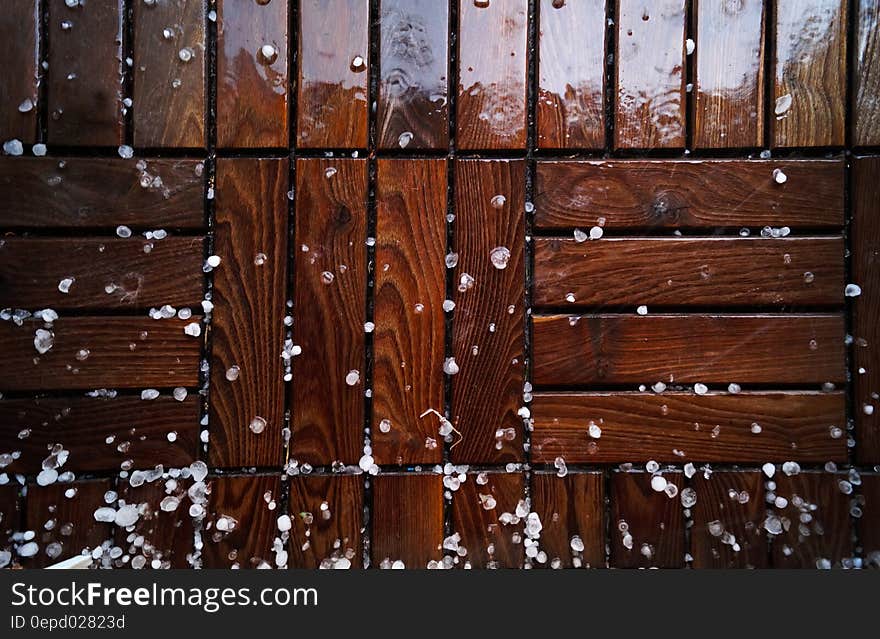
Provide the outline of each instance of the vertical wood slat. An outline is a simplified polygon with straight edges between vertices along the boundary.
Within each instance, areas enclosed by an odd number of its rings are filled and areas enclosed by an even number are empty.
[[[12,539],[12,534],[23,529],[22,512],[23,505],[20,493],[20,486],[14,482],[0,486],[0,551],[10,552],[10,561],[6,568],[17,568],[21,562],[17,559]]]
[[[367,162],[361,159],[298,159],[296,165],[296,202],[294,311],[293,342],[302,347],[302,354],[293,358],[293,379],[291,456],[314,465],[326,465],[338,460],[354,464],[362,455],[364,416],[365,345],[364,326],[366,304]]]
[[[863,515],[859,522],[859,541],[862,547],[862,555],[865,559],[868,567],[876,568],[880,567],[880,517],[876,516],[880,508],[880,475],[863,475],[860,495],[864,501],[862,507]]]
[[[617,5],[616,97],[615,147],[628,149],[679,148],[685,146],[685,81],[684,70],[685,48],[685,0],[670,0],[661,5],[647,4],[638,0],[620,0]]]
[[[40,0],[13,0],[4,3],[3,9],[0,13],[0,33],[5,34],[0,43],[0,68],[4,69],[0,82],[0,142],[17,139],[26,144],[35,142],[37,138],[38,80],[41,71],[38,66],[40,17],[39,12]]]
[[[223,260],[214,271],[213,341],[211,375],[211,461],[213,466],[267,466],[280,464],[282,459],[281,431],[284,417],[284,388],[282,362],[279,355],[283,346],[286,290],[288,161],[278,159],[219,159],[217,170],[216,238],[215,253]]]
[[[193,519],[186,513],[190,501],[186,495],[191,481],[178,479],[173,490],[168,489],[165,481],[161,480],[133,487],[127,482],[117,484],[120,501],[135,505],[141,514],[131,531],[120,527],[115,528],[115,543],[126,553],[114,562],[114,567],[130,567],[137,566],[143,561],[145,567],[152,567],[153,561],[158,561],[161,568],[190,568],[189,558],[193,551],[194,534]],[[170,495],[179,499],[177,509],[167,511],[162,508],[162,501]],[[94,503],[95,509],[104,503],[100,501]]]
[[[532,510],[538,514],[543,526],[540,539],[540,547],[548,556],[546,567],[554,567],[555,560],[559,559],[560,567],[603,567],[605,563],[605,540],[604,479],[602,473],[570,473],[560,478],[554,473],[533,473],[531,480]],[[575,536],[583,543],[583,550],[575,550]]]
[[[367,86],[369,78],[369,0],[302,0],[300,9],[298,98],[298,129],[297,134],[298,146],[302,148],[366,148],[368,140],[368,103]]]
[[[443,488],[441,475],[412,474],[403,475],[381,474],[373,480],[373,496],[371,549],[372,567],[378,567],[401,560],[406,568],[417,569],[425,568],[429,561],[439,561],[442,557],[441,545],[444,538]]]
[[[435,416],[420,417],[430,407],[442,413],[444,404],[443,364],[445,352],[445,322],[443,304],[445,296],[446,210],[447,160],[401,160],[381,159],[378,164],[376,274],[374,314],[375,332],[374,347],[372,449],[378,464],[439,463],[442,458],[442,443]],[[428,447],[427,438],[434,440],[434,448]],[[383,423],[388,423],[389,432],[383,432]]]
[[[880,84],[880,0],[858,0],[855,31],[853,86],[851,87],[853,99],[853,122],[852,145],[859,146],[880,145]]]
[[[525,165],[524,161],[458,160],[455,169],[455,250],[460,256],[454,272],[456,306],[453,322],[452,350],[459,372],[452,376],[452,417],[462,439],[450,449],[454,460],[471,463],[497,463],[522,459],[522,420],[517,414],[522,402],[524,359],[524,300],[523,295],[525,263],[524,191]]]
[[[288,132],[288,2],[242,2],[238,0],[217,0],[217,102],[216,107],[217,145],[222,148],[288,147]]]
[[[524,497],[524,475],[520,473],[481,473],[464,481],[453,495],[452,504],[453,530],[460,535],[460,545],[467,549],[467,555],[462,558],[460,565],[475,568],[521,568],[524,560],[523,523],[505,523],[501,520],[505,513],[511,516],[516,512],[517,505]]]

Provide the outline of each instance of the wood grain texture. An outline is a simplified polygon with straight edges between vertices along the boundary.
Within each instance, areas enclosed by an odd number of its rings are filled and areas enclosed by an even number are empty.
[[[880,156],[856,158],[853,163],[852,178],[851,274],[852,281],[861,287],[861,295],[852,299],[853,368],[854,404],[853,417],[855,421],[857,441],[856,454],[859,463],[880,464],[880,329],[877,319],[880,314],[880,197]]]
[[[137,567],[144,561],[144,567],[154,567],[152,562],[159,562],[157,567],[163,569],[181,569],[190,567],[190,559],[194,549],[194,531],[193,520],[187,512],[191,502],[186,494],[191,481],[172,479],[167,481],[159,480],[135,488],[121,481],[118,485],[119,503],[135,504],[140,514],[138,521],[129,529],[115,527],[115,544],[123,550],[123,555],[112,563],[114,567]],[[179,500],[177,508],[169,511],[163,509],[162,504],[166,497],[173,497]]]
[[[630,392],[612,393],[535,393],[531,408],[534,425],[532,440],[532,460],[550,464],[560,455],[569,463],[613,463],[654,460],[679,464],[687,462],[782,462],[790,460],[817,463],[846,461],[846,401],[844,392],[773,392],[711,393],[701,396],[686,392],[666,392],[659,394]],[[600,438],[591,437],[588,429],[593,423],[600,428]],[[761,432],[753,432],[755,423]]]
[[[205,222],[204,207],[205,183],[203,163],[197,160],[181,159],[152,159],[126,160],[105,158],[0,158],[0,226],[35,228],[58,227],[105,227],[114,229],[119,225],[129,225],[135,229],[181,228],[194,229],[203,227]]]
[[[133,239],[109,238],[11,238],[0,241],[0,307],[71,309],[140,309],[170,304],[176,308],[198,306],[203,295],[204,275],[202,271],[204,237],[170,237],[161,240]],[[66,293],[60,292],[59,283],[66,279],[74,280]]]
[[[471,0],[459,0],[458,47],[459,81],[458,89],[456,143],[460,149],[523,149],[526,144],[527,16],[528,2],[524,0],[508,0],[504,2],[476,3]]]
[[[342,560],[348,560],[353,568],[361,567],[363,557],[361,531],[363,514],[364,486],[363,478],[356,475],[322,476],[312,475],[300,475],[290,479],[289,513],[293,524],[290,536],[290,568],[330,568]]]
[[[644,472],[615,473],[610,481],[611,507],[610,535],[611,555],[610,566],[620,568],[656,567],[661,568],[675,568],[684,566],[685,552],[684,521],[680,499],[668,497],[666,493],[654,491],[651,486],[652,475]],[[680,490],[684,487],[681,472],[667,472],[662,475],[666,481],[675,485]],[[627,534],[631,536],[632,548],[627,548],[623,541]]]
[[[293,341],[302,348],[302,354],[293,358],[293,378],[291,455],[302,462],[325,465],[337,460],[353,464],[361,457],[363,449],[365,356],[364,324],[366,308],[367,161],[358,159],[298,159],[296,165],[295,290]],[[357,371],[358,379],[353,386],[345,381],[351,371]]]
[[[37,141],[37,115],[39,71],[39,0],[13,0],[4,4],[3,10],[0,14],[0,32],[7,34],[0,42],[0,66],[5,70],[0,81],[0,140],[18,139],[25,144]]]
[[[721,472],[712,473],[707,479],[700,471],[691,480],[691,487],[696,491],[696,504],[691,509],[693,520],[691,531],[691,552],[694,568],[728,569],[733,568],[766,568],[768,561],[767,534],[763,526],[765,516],[764,477],[760,472]]]
[[[844,199],[844,163],[840,160],[786,160],[763,161],[721,160],[677,161],[660,160],[584,161],[538,161],[537,166],[537,186],[535,222],[538,229],[603,226],[607,229],[750,227],[841,227],[843,223]],[[789,179],[782,185],[775,182],[773,172],[778,167]]]
[[[288,129],[288,2],[243,2],[239,0],[217,0],[217,143],[219,147],[255,148],[266,147],[287,147],[289,138]],[[268,57],[263,52],[263,47],[272,47]]]
[[[273,541],[278,534],[276,521],[281,512],[277,507],[281,499],[281,485],[278,477],[274,475],[247,475],[237,476],[212,477],[207,480],[210,492],[206,506],[207,514],[203,523],[201,557],[203,568],[240,568],[275,567]],[[227,531],[218,530],[217,523],[222,518],[227,525]],[[270,502],[276,503],[276,509],[270,509]]]
[[[560,3],[556,0],[540,0],[538,49],[537,144],[541,149],[599,149],[605,147],[605,124],[604,120],[605,100],[605,0],[580,0],[576,2]]]
[[[717,237],[713,238],[614,239],[580,242],[570,238],[535,238],[533,297],[535,306],[619,307],[643,304],[680,307],[707,306],[719,307],[801,305],[839,306],[843,302],[845,245],[842,237],[768,239],[764,238]],[[569,292],[575,295],[574,304],[565,300]]]
[[[853,146],[880,145],[880,84],[880,0],[859,0],[856,4],[857,16],[855,16],[854,67],[852,85],[853,106],[852,141]]]
[[[455,169],[455,250],[460,257],[453,274],[457,287],[454,298],[456,304],[453,322],[452,351],[460,371],[452,377],[452,417],[463,439],[451,450],[454,461],[471,463],[507,462],[522,459],[522,419],[516,414],[522,403],[524,360],[524,302],[525,250],[524,203],[525,161],[458,160]],[[493,251],[506,249],[510,252],[506,267],[498,269],[492,260]],[[462,286],[462,279],[469,281],[466,276],[473,278],[472,287]],[[498,432],[511,433],[515,437],[499,436]]]
[[[423,569],[431,561],[439,561],[443,554],[441,548],[444,537],[444,512],[442,477],[438,475],[411,474],[407,475],[379,474],[373,481],[373,495],[371,548],[372,566],[378,567],[387,562],[402,561],[407,568]]]
[[[206,141],[205,136],[206,105],[205,96],[206,40],[205,3],[183,0],[167,0],[150,4],[135,2],[133,6],[133,114],[134,144],[139,147],[203,147]]]
[[[514,517],[518,503],[524,499],[524,476],[520,473],[484,473],[485,484],[477,484],[477,477],[470,477],[452,495],[452,529],[462,537],[459,544],[467,549],[467,555],[461,558],[459,566],[475,568],[521,568],[525,559],[523,541],[523,522],[505,523],[500,520],[505,512]]]
[[[831,567],[840,567],[841,560],[852,556],[853,548],[849,506],[850,498],[841,492],[838,481],[847,479],[845,474],[814,473],[803,472],[790,477],[778,472],[773,479],[776,483],[775,495],[788,501],[784,508],[768,505],[767,512],[773,514],[781,520],[784,532],[772,539],[772,564],[774,568],[816,568],[826,559]]]
[[[721,2],[714,0],[696,0],[693,10],[696,16],[696,48],[693,54],[695,69],[693,93],[694,123],[694,146],[698,148],[729,148],[758,147],[763,145],[764,125],[764,5],[763,0],[748,0]]]
[[[649,384],[659,380],[668,383],[746,383],[813,384],[845,381],[844,320],[843,315],[657,315],[642,317],[633,315],[535,316],[533,335],[533,384],[562,386],[582,384],[641,383]]]
[[[52,389],[145,388],[193,387],[198,385],[199,360],[201,340],[184,334],[186,324],[200,321],[199,316],[188,320],[115,317],[76,317],[56,320],[50,330],[54,335],[54,346],[41,356],[34,347],[35,331],[44,327],[43,322],[27,321],[20,327],[11,322],[0,322],[0,341],[4,346],[4,366],[0,373],[0,391],[43,391]]]
[[[48,143],[56,145],[83,146],[117,146],[123,143],[124,126],[122,114],[124,56],[122,46],[123,0],[109,0],[84,6],[67,7],[65,0],[49,0],[47,4],[49,16],[48,80]]]
[[[377,122],[379,147],[385,149],[446,149],[449,140],[448,107],[448,29],[449,13],[448,0],[382,0],[380,22],[381,36],[379,57],[381,62]]]
[[[862,547],[862,553],[870,567],[876,568],[880,567],[880,519],[877,515],[880,510],[880,475],[866,475],[862,474],[861,496],[865,500],[862,508],[864,515],[859,521],[859,540]]]
[[[83,397],[59,398],[9,399],[0,400],[0,450],[21,452],[21,456],[6,468],[8,472],[37,474],[42,468],[40,463],[49,456],[53,445],[60,444],[70,453],[64,469],[79,472],[115,471],[121,468],[124,462],[130,461],[134,469],[151,468],[158,464],[172,469],[187,466],[197,458],[199,443],[199,398],[191,393],[182,403],[167,394],[151,401],[144,401],[137,397],[124,396],[111,399]],[[168,441],[169,432],[177,436],[173,442]]]
[[[773,27],[775,47],[773,62],[775,104],[766,105],[774,112],[771,121],[772,147],[825,146],[842,146],[845,142],[847,31],[847,0],[777,0],[774,9],[775,21]],[[791,97],[790,108],[782,109],[785,96]]]
[[[286,160],[222,159],[218,161],[215,242],[214,251],[223,261],[214,271],[211,386],[211,463],[215,466],[275,466],[282,460],[282,431],[284,418],[284,372],[280,355],[285,339],[284,320],[287,285],[286,270],[288,254],[287,237],[288,204],[286,197],[289,164]],[[264,428],[259,432],[251,428],[255,421]],[[229,379],[231,369],[239,374],[235,379]]]
[[[446,160],[383,160],[378,161],[376,276],[374,311],[373,426],[371,431],[373,454],[378,464],[439,463],[442,458],[442,439],[438,434],[437,419],[432,416],[421,417],[430,407],[442,413],[444,405],[445,320],[443,306],[446,282],[446,199],[447,179]],[[381,426],[385,419],[391,424],[387,434]],[[434,439],[435,447],[428,448],[427,439]]]
[[[642,0],[621,0],[617,3],[616,72],[616,112],[614,142],[616,148],[644,149],[659,148],[679,148],[685,146],[685,0],[665,0],[655,3],[646,3]]]
[[[20,487],[16,482],[0,486],[0,551],[5,551],[11,554],[9,564],[5,567],[14,569],[20,566],[11,537],[13,533],[22,530],[22,501],[20,497]]]
[[[367,86],[369,78],[369,0],[302,0],[299,12],[299,69],[297,102],[298,122],[297,134],[298,146],[302,148],[365,148],[368,143],[368,103]]]
[[[583,473],[569,473],[561,478],[554,473],[537,472],[531,475],[531,487],[532,510],[538,514],[543,526],[540,539],[540,548],[547,554],[548,560],[543,566],[539,563],[533,562],[537,567],[554,567],[557,560],[562,568],[581,567],[599,568],[605,566],[605,538],[604,479],[602,474],[597,472]],[[584,544],[584,550],[576,551],[571,547],[575,536]]]

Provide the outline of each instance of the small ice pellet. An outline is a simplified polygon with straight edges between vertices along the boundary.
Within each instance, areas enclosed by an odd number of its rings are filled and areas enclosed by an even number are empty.
[[[787,112],[790,108],[792,104],[792,97],[789,93],[781,96],[776,99],[775,104],[774,111],[775,115],[780,116]]]
[[[769,462],[763,464],[762,469],[763,473],[769,478],[773,477],[776,471],[775,465]]]
[[[659,475],[655,475],[651,480],[651,487],[654,491],[659,492],[663,492],[666,488],[668,483],[666,479]]]
[[[444,373],[448,375],[454,375],[458,373],[460,369],[454,357],[449,357],[444,361],[443,368]]]
[[[445,312],[451,312],[455,307],[455,302],[452,300],[446,299],[448,300],[444,300],[442,307]]]
[[[7,154],[13,156],[18,156],[22,155],[23,151],[23,146],[20,140],[16,139],[12,139],[3,143],[3,151]]]
[[[127,226],[121,225],[116,228],[116,235],[121,238],[127,238],[131,237],[132,233],[131,229]]]
[[[348,372],[345,378],[346,385],[352,386],[356,385],[360,379],[360,375],[358,370],[353,369]]]
[[[380,432],[385,433],[391,432],[392,423],[388,418],[380,420],[379,427]]]
[[[587,240],[589,236],[585,232],[580,229],[574,229],[574,238],[576,242],[581,243]]]
[[[270,44],[264,44],[261,48],[261,54],[266,60],[273,61],[277,54],[277,52],[274,46]]]
[[[67,294],[74,283],[76,279],[72,277],[68,277],[61,280],[58,285],[58,290],[62,293]]]
[[[183,62],[189,62],[193,57],[193,53],[192,49],[186,47],[181,49],[178,53],[179,59]]]
[[[159,397],[160,392],[156,389],[144,389],[141,393],[141,400],[153,400]]]
[[[22,113],[26,113],[30,111],[34,108],[34,102],[29,98],[27,98],[21,102],[18,107],[18,111]]]
[[[175,387],[172,394],[173,394],[174,399],[180,402],[184,401],[187,397],[188,393],[187,389],[183,387]]]
[[[599,239],[603,236],[604,230],[599,226],[595,226],[590,229],[589,235],[591,240],[595,240]]]
[[[408,131],[404,131],[399,135],[398,140],[398,146],[401,148],[406,148],[414,137],[412,133]]]
[[[844,293],[846,297],[858,297],[862,293],[860,285],[850,283],[846,285]]]
[[[357,55],[352,58],[350,66],[353,71],[359,72],[365,69],[366,63],[365,59],[361,55]]]
[[[574,303],[576,300],[574,293],[570,292],[566,294],[565,299],[566,301],[570,303]]]
[[[264,418],[260,416],[255,416],[249,425],[249,429],[255,434],[259,434],[263,432],[267,426],[267,422]]]
[[[784,184],[788,179],[786,175],[781,169],[777,168],[773,170],[772,174],[774,181],[778,184]]]
[[[708,390],[707,386],[701,383],[696,383],[694,386],[694,392],[698,395],[705,395]]]
[[[601,437],[602,431],[598,425],[594,423],[590,423],[588,430],[590,437],[594,439],[598,439]]]
[[[686,41],[686,54],[689,55],[693,54],[695,50],[695,43],[693,39],[689,38]]]
[[[193,322],[188,324],[184,328],[184,333],[189,336],[195,337],[199,337],[201,334],[201,326],[198,322]]]
[[[375,324],[369,321],[364,323],[364,329],[365,333],[370,333],[374,332],[375,328]]]
[[[32,150],[33,155],[39,157],[45,156],[47,151],[46,145],[42,143],[38,143],[33,145]]]
[[[218,267],[221,263],[222,260],[220,256],[216,255],[212,255],[208,257],[206,262],[209,267],[214,268]]]
[[[120,145],[118,148],[118,153],[121,158],[125,159],[129,159],[133,157],[134,151],[132,147],[127,145]]]
[[[494,267],[499,270],[506,269],[511,256],[510,250],[508,248],[501,246],[493,248],[490,254],[490,259]]]
[[[648,309],[646,305],[641,305],[637,307],[636,311],[638,315],[642,315],[643,316],[648,314]]]
[[[498,209],[503,208],[506,202],[506,196],[498,194],[491,198],[490,203],[493,208]]]

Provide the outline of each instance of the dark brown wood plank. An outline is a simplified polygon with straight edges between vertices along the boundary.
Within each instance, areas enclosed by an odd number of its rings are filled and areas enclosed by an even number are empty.
[[[696,462],[782,462],[794,459],[804,462],[823,463],[830,460],[845,462],[847,457],[845,430],[845,394],[840,392],[745,392],[737,394],[711,393],[700,396],[690,393],[668,391],[660,394],[640,393],[535,393],[531,408],[534,425],[532,440],[532,460],[551,464],[560,455],[569,463],[605,463],[654,460],[673,463]],[[598,427],[598,437],[590,434],[591,425]]]
[[[206,60],[205,3],[183,0],[168,0],[154,3],[135,2],[133,6],[133,121],[135,145],[139,147],[203,147],[205,143],[205,74]]]
[[[382,0],[380,22],[381,33],[380,56],[381,63],[377,123],[379,148],[387,149],[446,149],[448,145],[448,25],[449,13],[448,0]]]
[[[533,345],[533,382],[537,385],[569,385],[607,383],[651,383],[659,380],[667,383],[743,383],[814,384],[845,381],[844,320],[842,315],[657,315],[642,317],[633,315],[539,316],[534,318]]]
[[[568,3],[557,0],[540,0],[538,47],[539,92],[537,99],[537,143],[539,148],[558,149],[599,149],[605,146],[604,98],[605,94],[605,0],[580,0]]]
[[[715,307],[802,305],[838,306],[843,302],[845,246],[842,237],[768,239],[764,238],[717,237],[713,238],[613,239],[579,242],[571,238],[536,238],[533,292],[535,306],[612,307],[642,305]],[[573,304],[565,298],[570,294],[575,295]]]
[[[474,2],[470,0],[459,0],[458,49],[459,78],[457,112],[457,146],[462,149],[522,149],[526,146],[527,0],[508,0],[504,2]]]
[[[656,492],[651,485],[652,475],[644,472],[615,473],[611,480],[611,519],[609,529],[612,567],[623,568],[653,567],[664,568],[683,567],[685,559],[684,521],[679,496],[671,498],[664,492]],[[684,483],[680,472],[667,472],[662,475],[667,483],[675,485],[680,492]]]
[[[279,477],[272,475],[216,476],[207,480],[210,492],[206,506],[207,514],[203,523],[201,559],[203,568],[256,568],[264,565],[275,567],[275,554],[273,550],[273,541],[277,535],[277,518],[280,514],[281,487]],[[218,529],[218,524],[222,519],[224,530]],[[269,508],[273,502],[276,508]]]
[[[608,229],[746,227],[841,227],[843,223],[844,199],[844,163],[839,160],[797,160],[745,161],[741,160],[655,161],[625,160],[621,161],[538,161],[535,224],[540,229],[603,226]],[[777,168],[785,173],[788,181],[779,185],[773,177]]]
[[[880,510],[880,475],[863,475],[860,493],[864,500],[862,508],[863,514],[859,521],[858,528],[860,544],[862,548],[862,554],[867,565],[874,568],[880,567],[880,518],[878,514]]]
[[[852,85],[853,104],[852,145],[859,146],[880,145],[880,102],[877,98],[880,93],[880,0],[859,0],[856,4],[857,15],[855,29],[853,87]]]
[[[693,92],[694,121],[694,146],[698,148],[721,148],[758,147],[763,145],[764,123],[764,5],[763,0],[742,0],[738,2],[718,2],[714,0],[698,0],[693,4],[696,20],[696,47],[693,54],[695,69]]]
[[[716,472],[707,477],[699,471],[691,480],[691,489],[695,492],[696,503],[691,509],[693,524],[691,531],[691,553],[693,557],[693,567],[718,569],[741,568],[767,568],[768,558],[767,534],[763,526],[765,515],[764,478],[760,472]],[[682,498],[683,505],[688,495]]]
[[[183,329],[190,323],[200,323],[200,316],[188,320],[115,317],[75,317],[56,320],[50,329],[45,329],[42,322],[29,321],[18,327],[12,322],[0,322],[0,341],[4,346],[5,366],[0,373],[0,388],[4,391],[30,391],[56,389],[133,388],[197,387],[201,338],[186,335]],[[42,355],[35,349],[36,330],[48,330],[54,334],[54,346]]]
[[[194,549],[194,533],[193,520],[187,512],[191,502],[186,493],[191,482],[183,479],[172,479],[167,481],[159,480],[133,488],[127,483],[120,482],[118,489],[120,502],[136,505],[140,514],[138,522],[130,529],[115,527],[115,544],[122,549],[124,554],[113,562],[113,567],[152,568],[154,562],[159,562],[158,568],[170,568],[181,569],[190,567],[190,559]],[[177,499],[177,507],[171,510],[174,503]]]
[[[570,473],[560,478],[554,473],[537,472],[531,476],[532,510],[538,514],[543,527],[540,538],[540,547],[548,556],[547,564],[532,563],[540,567],[558,567],[568,568],[573,567],[596,568],[605,566],[605,521],[603,475],[597,472],[585,473]],[[583,546],[582,550],[578,549],[578,539]]]
[[[337,460],[347,463],[355,463],[362,455],[364,416],[365,343],[364,330],[366,301],[367,161],[351,159],[298,159],[296,165],[295,294],[294,308],[297,313],[293,329],[294,344],[301,346],[302,354],[293,358],[292,439],[292,456],[303,462],[325,465]]]
[[[9,552],[11,556],[7,565],[2,567],[14,569],[20,567],[20,561],[16,555],[14,546],[11,538],[13,533],[22,530],[22,501],[20,497],[20,487],[16,482],[0,486],[0,551]]]
[[[202,298],[204,285],[203,262],[203,237],[169,237],[159,240],[133,237],[129,239],[109,238],[12,238],[0,241],[0,307],[69,309],[146,308],[170,304],[176,308],[197,306]],[[73,280],[64,294],[59,287],[64,280]]]
[[[288,2],[242,2],[238,0],[217,0],[217,144],[221,147],[256,148],[265,147],[287,147],[289,138],[288,129]]]
[[[204,227],[205,167],[201,161],[184,159],[149,159],[129,160],[98,158],[0,158],[0,225],[7,227],[43,228],[48,227],[114,227],[127,224],[136,229],[183,228],[191,229]]]
[[[379,464],[437,463],[441,461],[443,448],[436,418],[432,416],[421,417],[428,408],[443,412],[444,394],[445,322],[443,304],[445,298],[446,210],[447,173],[445,160],[384,160],[378,162],[376,273],[374,313],[373,424],[371,435],[373,454]],[[428,439],[434,440],[434,447],[429,447]]]
[[[829,146],[842,146],[845,142],[847,27],[847,0],[818,0],[806,3],[801,0],[777,0],[774,9],[775,20],[773,28],[775,46],[773,62],[774,83],[773,104],[766,105],[774,112],[771,120],[772,142],[773,147]]]
[[[0,142],[15,139],[27,144],[37,141],[37,117],[39,64],[39,0],[14,0],[5,4],[0,15],[0,32],[7,34],[0,42],[0,65],[4,70],[0,83],[0,104],[2,108],[0,115]]]
[[[287,285],[286,268],[288,255],[287,236],[288,203],[287,198],[289,162],[278,159],[222,159],[218,161],[215,241],[214,252],[223,260],[214,271],[211,386],[211,463],[215,466],[274,466],[281,462],[284,413],[284,370],[280,354],[285,338],[284,320]]]
[[[299,148],[365,148],[367,144],[368,125],[369,9],[369,0],[303,0],[299,12],[299,69],[297,102],[298,120],[297,138]]]
[[[63,0],[50,0],[47,5],[49,14],[48,81],[48,143],[58,145],[117,146],[122,144],[124,135],[122,81],[124,55],[122,48],[123,0],[112,0],[69,8]]]
[[[373,567],[389,566],[396,561],[401,561],[407,569],[424,569],[430,561],[439,561],[443,554],[441,548],[444,537],[444,514],[442,477],[438,475],[413,474],[405,475],[380,474],[373,481],[373,493],[371,553]]]
[[[293,526],[290,535],[290,559],[289,564],[291,568],[361,568],[363,555],[361,535],[363,512],[364,483],[362,477],[354,475],[325,476],[301,475],[290,479],[289,511]]]
[[[459,160],[455,168],[455,250],[460,256],[454,275],[457,288],[454,298],[456,304],[453,325],[452,350],[459,372],[452,377],[453,421],[461,434],[461,441],[452,448],[453,460],[471,463],[496,463],[522,459],[522,420],[516,413],[522,405],[524,361],[524,302],[523,295],[525,262],[524,193],[524,161]],[[500,438],[495,437],[499,430],[506,434]]]
[[[620,0],[617,4],[616,71],[616,113],[614,143],[616,148],[679,148],[685,146],[685,0],[671,0],[659,6],[648,5],[640,0]]]
[[[521,521],[505,523],[501,519],[506,512],[513,519],[519,502],[524,499],[524,482],[522,473],[509,473],[491,472],[469,477],[453,494],[452,505],[452,527],[460,536],[459,545],[467,549],[467,553],[460,561],[459,566],[477,568],[521,568],[524,562],[523,525]]]
[[[852,311],[854,407],[853,417],[855,421],[857,438],[856,455],[860,464],[880,464],[880,392],[880,327],[877,320],[880,315],[880,231],[880,156],[856,158],[853,163],[852,199],[853,215],[851,230],[851,278],[861,289],[861,295],[852,299]]]

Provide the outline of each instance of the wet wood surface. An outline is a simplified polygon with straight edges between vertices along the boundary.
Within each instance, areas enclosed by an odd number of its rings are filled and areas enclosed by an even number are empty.
[[[361,537],[364,491],[363,479],[357,475],[334,476],[315,476],[301,475],[290,479],[289,511],[293,526],[290,538],[290,568],[309,568],[307,569],[349,566],[355,568],[361,567],[363,554]]]
[[[5,70],[0,83],[0,141],[18,139],[25,144],[35,142],[37,138],[38,110],[38,85],[40,0],[14,0],[5,4],[0,16],[0,32],[16,36],[0,39],[0,64]]]
[[[863,516],[859,522],[858,532],[864,555],[869,558],[870,564],[873,568],[880,565],[880,531],[880,519],[869,515],[880,507],[880,475],[867,475],[862,477],[861,495],[865,501],[862,508]],[[868,513],[867,518],[863,513]]]
[[[880,66],[875,62],[880,56],[880,0],[860,0],[856,3],[855,29],[853,86],[851,87],[853,103],[852,144],[856,146],[880,145],[880,101],[877,97],[880,92]]]
[[[171,568],[178,569],[189,568],[194,544],[194,532],[193,519],[184,513],[190,503],[186,491],[191,482],[173,479],[169,481],[159,480],[136,487],[120,482],[118,490],[120,502],[137,506],[140,515],[135,525],[129,528],[115,527],[115,544],[121,548],[124,554],[113,563],[114,567],[127,567],[136,568],[142,562],[152,568]],[[166,510],[170,505],[162,507],[168,497],[178,499],[176,509]]]
[[[611,555],[610,566],[621,568],[636,568],[643,567],[674,568],[683,566],[685,559],[684,519],[679,497],[670,498],[665,492],[656,492],[651,485],[652,475],[644,472],[615,473],[610,481],[611,511],[609,529]],[[683,478],[680,472],[667,472],[662,474],[664,480],[679,489],[679,494],[683,486]]]
[[[583,473],[570,473],[560,478],[554,473],[532,473],[531,482],[532,510],[538,514],[543,526],[540,539],[540,547],[547,555],[547,563],[542,567],[555,567],[557,559],[560,567],[602,568],[605,564],[605,536],[604,479],[602,474],[597,472]],[[578,539],[583,548],[579,549]]]
[[[372,532],[371,539],[371,565],[375,567],[388,566],[396,561],[402,562],[406,568],[424,569],[429,561],[439,561],[443,554],[441,548],[444,537],[443,489],[441,476],[418,474],[403,475],[381,474],[373,480]]]
[[[518,473],[485,473],[461,484],[452,499],[452,527],[461,537],[459,544],[469,550],[461,562],[466,562],[473,568],[520,568],[524,560],[523,534],[520,526],[502,521],[505,512],[510,518],[514,516],[518,504],[524,497],[524,486],[523,475]]]

